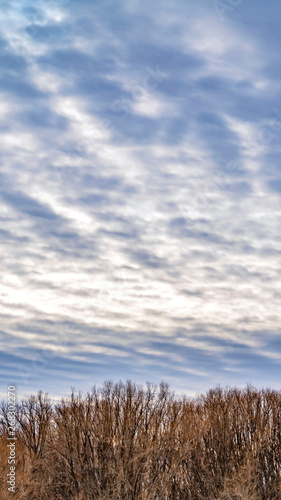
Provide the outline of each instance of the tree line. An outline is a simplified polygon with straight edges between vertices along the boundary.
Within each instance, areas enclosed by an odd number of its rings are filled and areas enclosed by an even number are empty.
[[[7,490],[7,462],[8,454],[7,441],[8,425],[7,404],[3,401],[0,411],[0,488],[3,500],[8,498],[34,500],[262,500],[281,500],[281,392],[268,389],[258,390],[250,386],[244,389],[218,387],[194,398],[175,395],[167,384],[139,386],[130,381],[117,383],[107,382],[100,388],[95,387],[88,393],[72,391],[70,395],[54,404],[48,395],[41,392],[24,399],[15,406],[17,447],[16,466],[16,493],[11,495]]]

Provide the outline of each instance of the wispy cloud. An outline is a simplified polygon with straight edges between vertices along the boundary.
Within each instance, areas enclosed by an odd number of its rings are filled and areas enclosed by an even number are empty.
[[[59,387],[61,393],[72,385],[90,385],[106,378],[134,378],[138,381],[168,379],[174,387],[195,392],[215,383],[275,383],[275,371],[280,361],[280,240],[279,236],[281,176],[279,167],[281,128],[279,69],[279,3],[273,2],[270,8],[261,2],[233,2],[221,20],[211,1],[190,5],[185,2],[131,2],[127,4],[61,1],[19,2],[13,0],[3,8],[0,18],[1,104],[1,185],[0,189],[1,225],[1,379],[16,381],[23,389]]]

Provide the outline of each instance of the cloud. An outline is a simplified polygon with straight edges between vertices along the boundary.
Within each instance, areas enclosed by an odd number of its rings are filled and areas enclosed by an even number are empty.
[[[240,384],[274,384],[274,372],[279,362],[280,241],[278,236],[280,216],[280,96],[278,64],[278,3],[269,9],[259,0],[254,6],[245,1],[220,19],[211,2],[196,4],[166,2],[118,4],[110,0],[103,2],[41,1],[36,8],[27,0],[20,5],[12,0],[0,16],[0,59],[2,70],[0,81],[2,132],[0,207],[1,263],[1,374],[3,383],[17,383],[22,393],[41,388],[63,394],[71,385],[88,387],[107,378],[134,378],[138,382],[168,380],[175,389],[193,394],[218,383]]]

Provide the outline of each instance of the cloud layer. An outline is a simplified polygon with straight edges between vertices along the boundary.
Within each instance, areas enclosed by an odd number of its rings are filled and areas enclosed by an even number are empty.
[[[71,385],[87,388],[106,379],[132,378],[140,382],[166,380],[176,389],[194,393],[218,383],[277,386],[276,373],[280,366],[280,204],[281,181],[280,166],[281,123],[279,2],[272,2],[270,8],[260,0],[227,3],[223,13],[216,2],[187,3],[132,1],[126,3],[56,0],[33,2],[12,0],[2,8],[0,51],[1,130],[2,134],[0,199],[1,241],[1,378],[4,383],[17,383],[22,393],[42,388],[58,394],[68,390]]]

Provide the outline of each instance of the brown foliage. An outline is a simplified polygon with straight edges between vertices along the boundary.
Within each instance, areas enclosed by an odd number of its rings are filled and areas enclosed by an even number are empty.
[[[164,382],[159,387],[149,384],[144,388],[129,381],[125,384],[105,383],[103,387],[85,394],[72,392],[70,396],[54,406],[48,397],[40,392],[18,404],[16,410],[17,432],[17,464],[16,468],[17,492],[11,496],[16,500],[24,499],[31,500],[159,500],[276,500],[281,498],[280,470],[281,456],[281,393],[269,390],[258,391],[250,387],[244,390],[215,388],[205,395],[192,399],[176,397]],[[11,498],[7,492],[6,478],[7,468],[7,408],[3,402],[0,412],[2,416],[0,438],[1,453],[0,464],[0,488],[3,493],[3,500]]]

